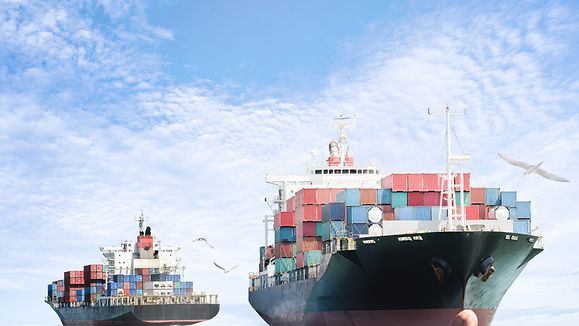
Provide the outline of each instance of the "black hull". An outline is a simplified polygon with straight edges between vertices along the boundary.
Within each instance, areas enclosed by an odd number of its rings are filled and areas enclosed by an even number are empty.
[[[522,271],[529,260],[543,250],[532,248],[537,240],[536,236],[498,232],[435,232],[429,233],[362,238],[356,241],[356,250],[338,252],[324,257],[317,279],[312,279],[289,283],[249,292],[249,302],[266,322],[272,325],[449,325],[456,314],[465,308],[476,311],[481,326],[490,324],[500,302],[507,290]],[[493,256],[495,272],[486,283],[475,275],[480,269],[481,261],[489,256]],[[436,273],[434,266],[440,267],[440,261],[447,265]]]
[[[216,316],[219,311],[219,304],[162,304],[158,305],[118,306],[82,307],[66,307],[53,309],[58,315],[63,325],[96,325],[100,326],[105,325],[129,325],[133,326],[150,325],[188,325],[206,321]]]

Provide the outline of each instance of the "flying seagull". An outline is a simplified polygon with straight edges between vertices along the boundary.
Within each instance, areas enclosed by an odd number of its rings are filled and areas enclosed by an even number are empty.
[[[239,266],[237,265],[235,265],[235,266],[228,269],[225,268],[221,266],[214,262],[213,262],[215,266],[224,271],[224,273],[228,273],[229,272],[237,267]]]
[[[196,238],[198,239],[194,239],[193,242],[203,242],[212,249],[215,249],[208,241],[206,238]]]
[[[524,176],[535,173],[543,177],[554,181],[563,182],[569,182],[570,180],[564,178],[551,173],[544,170],[539,167],[545,162],[541,162],[535,165],[528,164],[520,161],[514,160],[503,155],[499,153],[498,154],[502,159],[511,164],[523,168],[525,171]]]

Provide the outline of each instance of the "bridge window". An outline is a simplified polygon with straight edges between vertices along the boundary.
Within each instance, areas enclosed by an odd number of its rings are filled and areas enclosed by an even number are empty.
[[[331,170],[328,170],[329,174],[333,174],[333,170],[329,169]]]
[[[315,174],[322,174],[322,170],[315,170]]]
[[[328,174],[328,170],[326,169],[324,169],[323,172],[323,174]]]
[[[370,175],[371,174],[374,174],[374,170],[369,170]]]
[[[350,174],[356,174],[357,170],[353,169],[351,169],[350,172]]]
[[[358,170],[357,171],[358,174],[362,174],[362,170],[360,169]]]
[[[364,174],[367,174],[368,172],[367,168],[366,170],[365,168],[363,171]]]
[[[341,170],[337,169],[336,169],[334,173],[337,174],[341,174]]]
[[[348,174],[349,170],[345,169],[343,169],[342,172],[342,174]]]

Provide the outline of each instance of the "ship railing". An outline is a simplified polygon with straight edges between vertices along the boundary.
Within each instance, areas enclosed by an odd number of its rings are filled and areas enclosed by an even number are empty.
[[[289,272],[272,276],[265,275],[249,274],[250,282],[248,290],[253,291],[290,283],[301,281],[309,279],[313,279],[317,278],[319,271],[320,265],[312,265]]]
[[[80,307],[115,306],[130,306],[153,305],[188,304],[219,304],[218,295],[208,294],[193,294],[195,295],[179,296],[152,296],[148,295],[144,296],[116,297],[102,297],[96,301],[86,302],[69,302],[65,303],[53,301],[47,297],[44,301],[56,308],[62,308],[69,307],[73,308]]]

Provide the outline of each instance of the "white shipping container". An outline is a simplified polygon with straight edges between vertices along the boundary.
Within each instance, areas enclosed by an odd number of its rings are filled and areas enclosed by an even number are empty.
[[[143,294],[146,296],[172,296],[173,294],[173,290],[163,289],[146,289],[148,290],[143,290]]]

